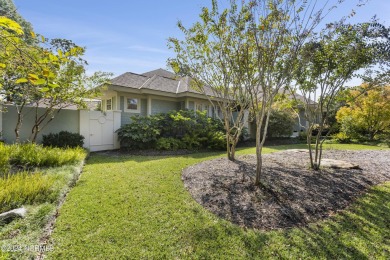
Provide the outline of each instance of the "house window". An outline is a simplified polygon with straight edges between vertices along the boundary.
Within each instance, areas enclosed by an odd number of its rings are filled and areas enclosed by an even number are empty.
[[[106,102],[106,111],[108,111],[112,110],[112,99],[107,99]]]
[[[135,112],[139,112],[140,110],[140,104],[139,99],[130,97],[127,97],[125,100],[125,110],[128,111]]]
[[[209,116],[210,116],[209,111],[209,105],[204,105],[204,111],[206,111],[206,115]]]

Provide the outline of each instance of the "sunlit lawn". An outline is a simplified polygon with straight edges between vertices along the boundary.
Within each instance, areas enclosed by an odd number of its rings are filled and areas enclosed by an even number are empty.
[[[49,259],[87,259],[91,258],[100,259],[138,258],[155,259],[218,259],[271,258],[310,259],[314,258],[341,259],[347,258],[360,259],[386,259],[390,254],[390,183],[378,186],[356,202],[351,209],[324,222],[313,224],[308,227],[269,232],[249,230],[245,230],[215,216],[194,201],[183,185],[181,178],[181,172],[183,168],[201,161],[223,156],[223,153],[200,153],[184,156],[157,157],[147,156],[109,156],[97,154],[91,156],[77,185],[71,192],[61,210],[52,237],[54,251],[47,255]],[[375,147],[352,145],[328,145],[327,148],[338,149],[379,149]],[[264,153],[272,152],[288,148],[304,148],[304,145],[265,148]],[[254,148],[239,149],[238,154],[255,153]]]

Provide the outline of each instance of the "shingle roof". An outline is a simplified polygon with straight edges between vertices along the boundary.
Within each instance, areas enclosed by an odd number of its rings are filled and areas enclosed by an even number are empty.
[[[192,93],[203,94],[203,91],[197,91],[191,87],[191,79],[187,77],[178,78],[174,73],[161,69],[151,71],[142,74],[138,74],[127,72],[111,80],[111,84],[114,85],[128,88],[141,89],[148,89],[171,93],[177,94],[180,93]],[[203,89],[208,96],[213,94],[210,88],[206,87]]]
[[[172,93],[176,93],[177,88],[180,81],[156,75],[155,75],[149,79],[142,87],[142,88],[147,89],[149,89],[161,91]]]
[[[111,80],[111,84],[114,85],[132,88],[140,88],[148,79],[148,77],[146,76],[133,73],[129,72],[127,72]]]
[[[175,74],[171,72],[160,68],[149,72],[143,73],[142,75],[149,77],[151,77],[155,75],[164,77],[174,79],[176,78],[176,76]]]

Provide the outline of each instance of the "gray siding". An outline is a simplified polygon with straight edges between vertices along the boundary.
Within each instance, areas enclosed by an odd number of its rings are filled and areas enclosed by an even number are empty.
[[[152,106],[151,113],[154,114],[162,113],[166,113],[173,110],[178,110],[180,107],[180,102],[176,102],[163,100],[152,99]]]
[[[195,110],[195,103],[193,101],[189,101],[188,106],[189,104],[189,110]]]
[[[39,133],[37,138],[37,142],[41,142],[42,136],[51,133],[57,133],[61,131],[68,131],[74,133],[79,133],[79,127],[80,119],[78,110],[64,110],[66,109],[60,111],[50,123]],[[7,112],[4,112],[2,116],[3,130],[3,137],[7,143],[13,143],[15,140],[15,135],[14,130],[16,125],[17,119],[17,115],[16,108],[12,106],[6,106]],[[24,141],[28,140],[30,137],[35,115],[34,111],[30,108],[25,108],[24,116],[22,126],[20,132],[21,140]],[[43,108],[39,108],[39,112],[41,115],[44,111]]]

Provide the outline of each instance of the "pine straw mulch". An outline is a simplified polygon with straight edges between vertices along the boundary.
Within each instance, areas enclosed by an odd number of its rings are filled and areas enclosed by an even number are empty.
[[[314,221],[328,217],[345,208],[371,186],[390,180],[390,150],[378,151],[356,151],[328,150],[324,151],[323,158],[343,160],[359,165],[361,169],[323,169],[319,171],[313,171],[309,169],[308,152],[286,151],[263,155],[263,173],[261,189],[254,185],[256,159],[254,155],[240,156],[236,162],[231,162],[224,158],[217,159],[203,162],[185,169],[182,176],[185,186],[196,201],[215,214],[238,225],[249,228],[267,230],[302,226]]]

